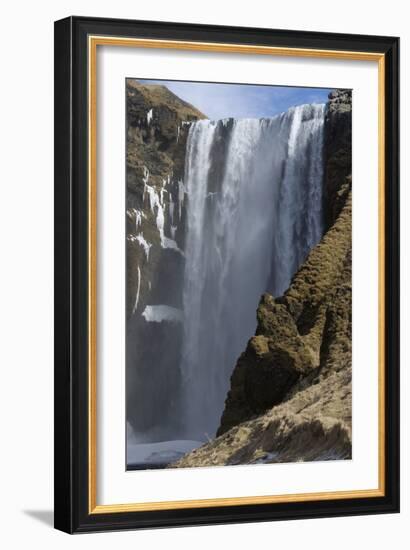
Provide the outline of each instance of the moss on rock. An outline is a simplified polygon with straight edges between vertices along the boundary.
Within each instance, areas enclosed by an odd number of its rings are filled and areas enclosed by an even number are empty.
[[[232,375],[231,384],[217,435],[221,435],[234,426],[258,415],[281,402],[297,381],[309,379],[324,367],[325,350],[331,348],[333,341],[341,337],[340,326],[337,332],[330,320],[339,312],[350,316],[349,285],[346,278],[351,268],[351,195],[335,224],[308,256],[305,262],[295,275],[287,292],[276,300],[268,294],[263,295],[257,311],[258,324],[255,336],[250,339],[246,350],[240,357]],[[346,331],[346,339],[350,340],[350,332]]]

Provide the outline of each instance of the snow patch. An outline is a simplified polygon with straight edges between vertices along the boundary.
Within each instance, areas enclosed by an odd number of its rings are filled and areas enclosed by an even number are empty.
[[[203,442],[188,440],[165,441],[154,443],[130,443],[135,437],[133,431],[129,434],[133,436],[128,439],[127,452],[127,464],[130,466],[148,467],[158,465],[166,465],[176,461],[186,454],[201,446]]]
[[[164,193],[168,192],[163,188],[161,188],[160,193],[160,201],[162,206],[164,203]]]
[[[155,322],[159,323],[164,321],[171,322],[182,322],[182,311],[176,308],[170,306],[164,305],[147,305],[142,314],[147,322]]]
[[[184,256],[184,254],[180,248],[178,246],[176,241],[167,237],[163,237],[161,244],[162,244],[162,248],[172,249],[178,252],[182,255]]]

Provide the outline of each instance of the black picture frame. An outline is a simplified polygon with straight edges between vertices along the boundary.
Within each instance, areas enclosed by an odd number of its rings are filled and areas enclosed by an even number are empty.
[[[395,37],[370,36],[158,22],[106,19],[87,17],[69,17],[55,23],[55,415],[55,528],[70,533],[145,528],[297,519],[368,514],[399,512],[399,39]],[[89,298],[88,226],[89,222],[88,165],[88,55],[87,42],[91,35],[280,47],[352,52],[375,52],[383,55],[385,62],[385,175],[385,355],[384,359],[385,377],[385,492],[381,497],[316,500],[311,501],[163,510],[90,513],[89,500],[89,342],[88,338]]]

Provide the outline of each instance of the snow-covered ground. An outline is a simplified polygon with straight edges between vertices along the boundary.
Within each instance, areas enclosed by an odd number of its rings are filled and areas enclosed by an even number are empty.
[[[178,322],[182,321],[182,311],[176,308],[170,306],[164,305],[147,305],[142,314],[147,322],[156,322],[158,323],[164,321],[174,322]]]
[[[177,460],[187,453],[203,444],[203,442],[188,440],[175,440],[173,441],[166,441],[154,443],[128,443],[127,450],[127,463],[129,469],[144,469],[165,467],[167,465]]]

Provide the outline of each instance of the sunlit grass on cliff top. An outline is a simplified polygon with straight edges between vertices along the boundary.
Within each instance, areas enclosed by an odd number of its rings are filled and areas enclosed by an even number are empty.
[[[179,97],[191,104],[204,113],[211,119],[236,118],[257,118],[270,117],[288,110],[290,107],[310,103],[326,103],[329,93],[333,89],[323,88],[317,88],[238,84],[227,84],[194,82],[135,79],[142,84],[162,84]]]

